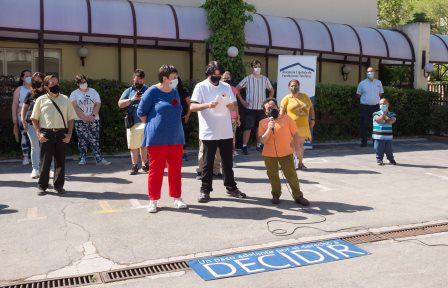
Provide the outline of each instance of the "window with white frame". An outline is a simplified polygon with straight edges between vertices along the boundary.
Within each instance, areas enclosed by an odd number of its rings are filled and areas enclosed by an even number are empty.
[[[10,75],[14,76],[19,77],[21,72],[26,69],[30,70],[33,72],[38,71],[39,67],[38,50],[36,49],[12,48],[0,48],[0,73],[3,75]],[[61,75],[61,50],[57,49],[44,49],[44,68],[46,74],[50,74]]]

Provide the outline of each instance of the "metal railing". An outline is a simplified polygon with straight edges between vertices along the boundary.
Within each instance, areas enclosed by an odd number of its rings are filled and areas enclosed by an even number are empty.
[[[438,83],[428,83],[428,91],[435,92],[439,94],[439,98],[433,102],[435,103],[433,104],[444,106],[448,106],[448,82],[442,82]]]

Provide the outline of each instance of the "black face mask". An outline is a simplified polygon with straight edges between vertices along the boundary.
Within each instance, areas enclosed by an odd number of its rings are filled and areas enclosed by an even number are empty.
[[[217,86],[218,85],[221,78],[221,76],[211,75],[210,77],[210,81],[211,81],[213,85]]]
[[[223,81],[226,83],[230,85],[231,85],[231,81],[229,80],[225,80],[227,81]]]
[[[142,89],[144,84],[142,83],[134,83],[134,87],[138,90],[141,90]]]
[[[279,110],[275,108],[272,108],[268,110],[268,115],[269,119],[271,116],[273,119],[277,119],[279,116]]]
[[[42,82],[40,81],[33,81],[31,85],[32,88],[34,89],[38,89],[42,87]]]
[[[60,86],[59,85],[55,85],[51,87],[49,87],[49,91],[54,94],[59,94],[60,90]]]

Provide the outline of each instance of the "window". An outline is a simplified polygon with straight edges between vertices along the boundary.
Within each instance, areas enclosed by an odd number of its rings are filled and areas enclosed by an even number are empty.
[[[38,49],[26,49],[4,48],[0,50],[0,74],[5,75],[11,75],[19,78],[21,71],[27,69],[33,72],[37,71],[39,67],[38,58]],[[61,62],[60,64],[61,55],[61,51],[57,49],[44,49],[44,68],[46,74],[54,74],[59,76],[60,74]]]

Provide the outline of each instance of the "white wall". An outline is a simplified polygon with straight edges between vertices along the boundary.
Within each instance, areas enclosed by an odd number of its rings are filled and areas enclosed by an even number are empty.
[[[298,18],[299,19],[318,20],[326,22],[335,23],[348,24],[360,26],[369,26],[376,27],[377,11],[377,0],[338,0],[334,1],[326,0],[315,0],[311,1],[299,0],[246,0],[246,2],[254,5],[259,13],[267,15]],[[171,0],[169,3],[173,5],[199,7],[206,1],[202,0]],[[136,0],[134,1],[163,4],[167,4],[167,0]]]

